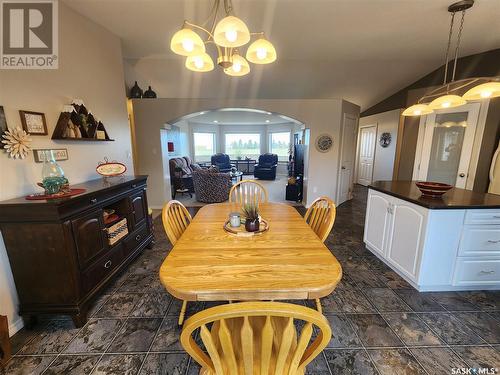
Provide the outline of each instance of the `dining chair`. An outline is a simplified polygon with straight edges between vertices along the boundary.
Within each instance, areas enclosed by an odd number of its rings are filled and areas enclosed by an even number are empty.
[[[238,203],[242,205],[247,204],[252,204],[268,203],[268,193],[264,186],[260,183],[256,181],[252,180],[243,180],[232,186],[229,196],[229,203]]]
[[[295,304],[276,302],[241,302],[213,307],[197,313],[186,320],[180,337],[181,345],[193,359],[201,365],[200,374],[209,375],[301,375],[305,373],[305,368],[327,345],[331,337],[331,329],[327,319],[316,310]],[[198,329],[207,354],[199,345],[195,338]],[[314,326],[319,330],[311,343]],[[299,331],[296,327],[302,327]]]
[[[333,226],[336,216],[336,207],[334,201],[324,195],[314,200],[304,216],[306,222],[317,235],[323,243],[328,236]],[[322,309],[320,299],[315,299],[317,311],[322,312]]]
[[[162,218],[164,229],[169,240],[174,245],[187,228],[192,219],[192,217],[184,205],[180,202],[176,200],[171,200],[164,205],[162,212]],[[187,301],[183,301],[179,316],[178,324],[182,325],[183,323],[187,306]]]

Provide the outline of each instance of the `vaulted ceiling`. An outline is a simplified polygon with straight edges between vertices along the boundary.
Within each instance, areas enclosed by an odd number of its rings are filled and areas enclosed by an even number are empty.
[[[207,0],[63,0],[67,5],[116,34],[122,41],[127,84],[136,79],[143,85],[151,84],[160,97],[325,98],[344,98],[366,108],[438,67],[443,63],[449,24],[449,14],[446,9],[451,0],[233,0],[236,15],[245,21],[252,31],[264,31],[277,49],[278,59],[276,63],[264,66],[252,66],[251,74],[243,77],[228,77],[219,70],[207,73],[194,73],[184,69],[184,59],[168,50],[170,37],[179,29],[184,19],[201,23],[207,18],[212,2]],[[474,7],[467,13],[460,56],[464,56],[500,47],[500,0],[476,0]]]

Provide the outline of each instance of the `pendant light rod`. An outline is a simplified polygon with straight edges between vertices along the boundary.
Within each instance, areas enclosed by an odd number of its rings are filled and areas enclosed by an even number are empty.
[[[447,46],[445,58],[445,68],[443,84],[444,86],[447,82],[448,69],[449,61],[449,54],[451,43],[453,31],[455,12],[453,12],[451,18],[450,24],[448,41]]]
[[[459,50],[464,23],[466,10],[463,10],[462,13],[461,21],[458,33],[456,46],[455,51],[454,63],[452,77],[452,83],[455,79],[455,76],[457,64],[457,62]]]

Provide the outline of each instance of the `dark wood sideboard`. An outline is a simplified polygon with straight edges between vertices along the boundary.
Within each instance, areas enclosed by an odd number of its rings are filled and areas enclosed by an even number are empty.
[[[0,202],[0,229],[2,233],[20,301],[19,313],[28,325],[39,314],[70,314],[76,327],[81,327],[86,323],[89,303],[120,270],[124,269],[144,248],[152,243],[153,235],[148,216],[146,189],[147,176],[120,176],[122,177],[102,178],[71,186],[86,189],[84,193],[68,198],[55,200],[29,201],[22,197]],[[112,245],[109,244],[108,225],[104,221],[104,209],[113,209],[121,219],[126,218],[128,234]]]

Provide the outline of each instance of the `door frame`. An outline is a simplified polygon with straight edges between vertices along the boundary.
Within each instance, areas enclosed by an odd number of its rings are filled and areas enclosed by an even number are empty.
[[[472,119],[476,121],[476,125],[472,136],[471,149],[466,152],[470,152],[470,158],[466,170],[467,175],[464,189],[470,189],[474,179],[476,165],[474,165],[474,161],[477,165],[477,161],[474,153],[478,152],[478,148],[477,142],[482,140],[482,134],[484,130],[485,117],[481,115],[484,110],[484,106],[477,102],[473,102],[461,106],[439,111],[429,115],[421,116],[419,124],[419,129],[416,149],[414,163],[412,179],[415,180],[419,180],[421,166],[423,154],[425,136],[428,130],[428,125],[431,118],[435,119],[436,115],[441,114],[452,113],[464,111],[469,112]],[[474,172],[471,174],[471,168]]]
[[[370,124],[364,125],[358,125],[357,141],[356,152],[355,169],[354,174],[354,180],[356,184],[358,180],[360,153],[361,132],[363,128],[375,127],[375,141],[373,147],[373,165],[372,169],[371,182],[373,182],[373,175],[376,152],[377,147],[376,146],[377,142],[378,128],[378,122],[375,122]]]
[[[337,171],[337,179],[335,199],[336,202],[340,202],[339,201],[341,182],[341,171],[342,157],[344,149],[344,140],[346,119],[348,118],[354,120],[356,128],[359,128],[359,115],[357,116],[353,114],[343,112],[343,116],[341,129],[338,160]],[[355,136],[354,145],[353,166],[351,176],[350,186],[353,186],[354,177],[356,166],[356,155],[357,149],[356,149],[358,141],[357,138],[358,133],[355,128]],[[352,188],[351,193],[347,201],[352,199]]]

